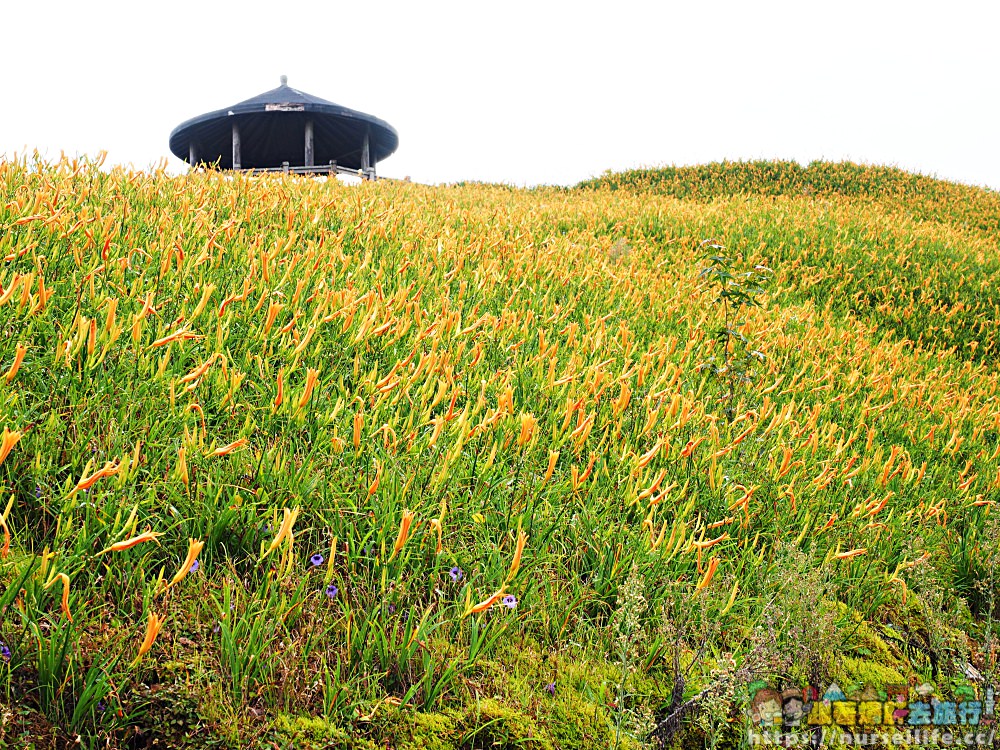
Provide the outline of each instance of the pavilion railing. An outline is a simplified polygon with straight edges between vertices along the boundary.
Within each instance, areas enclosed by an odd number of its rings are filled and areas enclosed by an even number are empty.
[[[312,175],[326,175],[341,174],[359,177],[370,180],[381,179],[377,177],[373,167],[367,170],[346,168],[333,162],[323,165],[301,166],[291,166],[288,162],[284,162],[281,167],[251,168],[245,168],[238,171],[257,173],[272,173],[281,172],[287,174]]]

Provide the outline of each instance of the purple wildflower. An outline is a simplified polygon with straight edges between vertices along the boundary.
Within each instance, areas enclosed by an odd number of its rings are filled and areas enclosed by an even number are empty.
[[[391,604],[388,605],[388,610],[389,614],[394,614],[395,612],[395,605]]]
[[[36,498],[40,498],[42,493],[41,487],[40,486],[36,486],[35,494]]]
[[[555,696],[556,686],[555,680],[546,685],[544,689],[552,695]]]
[[[502,605],[510,609],[515,609],[518,603],[516,598],[512,594],[508,594],[502,598]]]
[[[5,662],[9,662],[11,658],[11,652],[8,646],[4,642],[0,641],[0,656]]]
[[[100,712],[105,712],[107,707],[103,701],[98,701],[97,705],[96,706],[96,710]]]
[[[311,564],[315,567],[320,565],[324,562],[324,558],[321,554],[317,553],[312,555],[309,559]]]
[[[195,560],[192,564],[190,568],[190,572],[192,573],[196,572],[199,568],[201,563],[197,560]]]
[[[334,600],[338,596],[339,590],[335,584],[331,583],[326,587],[326,594],[329,599]]]
[[[450,577],[453,582],[457,582],[462,580],[464,576],[463,571],[458,566],[454,566],[449,572]]]

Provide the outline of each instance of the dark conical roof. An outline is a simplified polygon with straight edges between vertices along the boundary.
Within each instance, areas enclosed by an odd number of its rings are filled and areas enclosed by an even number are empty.
[[[280,86],[234,105],[189,119],[174,129],[169,138],[170,151],[181,159],[188,160],[190,143],[194,142],[198,161],[206,163],[218,162],[221,168],[232,168],[232,123],[234,117],[239,126],[241,143],[241,168],[275,168],[287,161],[291,166],[302,166],[304,162],[303,135],[307,119],[312,119],[314,130],[314,163],[321,166],[335,160],[342,167],[361,169],[364,135],[368,133],[371,164],[383,160],[398,148],[398,135],[395,129],[383,120],[292,88],[283,75]]]

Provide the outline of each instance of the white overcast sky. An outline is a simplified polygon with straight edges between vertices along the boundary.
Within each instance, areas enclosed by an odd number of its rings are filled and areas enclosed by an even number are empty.
[[[610,169],[754,158],[821,159],[887,164],[1000,190],[1000,2],[865,2],[816,0],[740,2],[606,0],[602,3],[510,0],[495,2],[245,0],[239,3],[200,1],[9,0],[0,7],[2,77],[0,85],[0,155],[36,149],[48,155],[109,153],[109,162],[148,167],[166,156],[174,172],[185,166],[168,152],[168,133],[182,121],[274,88],[286,73],[290,86],[387,120],[400,133],[399,151],[378,166],[380,174],[432,183],[475,180],[516,184],[570,184]]]

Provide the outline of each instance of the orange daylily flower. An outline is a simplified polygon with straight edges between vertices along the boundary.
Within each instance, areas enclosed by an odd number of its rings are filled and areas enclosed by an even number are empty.
[[[695,440],[688,441],[685,447],[681,452],[681,456],[685,458],[691,457],[694,451],[700,443],[707,439],[704,437],[700,437]]]
[[[695,547],[702,550],[707,549],[729,538],[729,533],[725,532],[720,536],[714,539],[703,541],[693,543]]]
[[[757,489],[759,489],[759,485],[754,485],[749,489],[742,485],[737,485],[738,488],[743,490],[744,494],[740,498],[729,505],[727,509],[732,510],[736,508],[742,508],[747,514],[749,511],[749,503]]]
[[[266,558],[273,550],[277,548],[284,539],[292,536],[292,528],[299,512],[298,507],[291,511],[285,507],[284,512],[284,518],[281,526],[276,536],[260,559]]]
[[[0,559],[4,559],[8,556],[11,543],[11,535],[4,515],[0,515],[0,528],[2,528],[3,534],[3,545],[0,549]]]
[[[376,492],[379,486],[382,474],[382,466],[380,462],[376,462],[376,473],[375,477],[367,489],[367,495],[370,496]]]
[[[73,622],[68,603],[70,588],[70,581],[68,576],[64,573],[58,573],[53,575],[49,582],[45,586],[46,589],[50,588],[57,581],[61,581],[63,589],[61,600],[61,608],[63,613],[69,622]]]
[[[277,394],[274,403],[275,408],[279,407],[283,401],[283,391],[284,385],[283,380],[284,372],[284,368],[281,368],[277,376]]]
[[[435,445],[443,429],[445,422],[444,416],[439,416],[431,419],[429,423],[434,425],[434,427],[429,443],[431,447]]]
[[[667,470],[663,469],[656,477],[651,485],[640,492],[637,499],[642,500],[652,496],[659,488],[667,475]]]
[[[859,555],[865,554],[867,552],[867,548],[858,548],[847,552],[839,553],[835,555],[836,558],[842,560],[850,559]]]
[[[46,289],[44,285],[44,278],[39,275],[38,284],[38,300],[32,309],[30,314],[35,314],[41,311],[45,308],[47,302],[54,292],[54,289]]]
[[[353,443],[355,450],[359,450],[360,447],[361,431],[363,424],[363,416],[360,411],[354,414],[353,423]]]
[[[727,454],[733,450],[756,428],[756,424],[752,424],[751,426],[737,436],[729,445],[713,454],[713,458],[718,458]]]
[[[218,457],[224,456],[246,445],[248,442],[248,438],[241,438],[227,445],[217,449],[208,455]]]
[[[700,582],[696,585],[696,591],[701,591],[709,585],[719,565],[719,558],[713,556],[709,562],[707,571]]]
[[[22,343],[17,343],[14,361],[4,377],[5,383],[9,384],[15,377],[24,359],[27,349]]]
[[[189,485],[189,476],[186,463],[186,449],[182,447],[178,449],[178,455],[177,474],[181,481],[187,486]]]
[[[929,551],[925,551],[921,556],[910,562],[900,563],[897,567],[897,573],[902,570],[910,569],[925,562],[930,559],[931,556]]]
[[[96,483],[99,479],[116,475],[120,471],[123,466],[122,462],[116,463],[109,461],[103,467],[89,476],[82,477],[73,490],[72,494],[88,489]]]
[[[96,319],[91,319],[89,323],[89,327],[87,341],[87,351],[88,357],[92,356],[96,348],[96,339],[97,323]]]
[[[413,511],[405,509],[401,520],[399,529],[390,560],[394,558],[402,548],[407,540],[412,523],[415,515]]]
[[[151,649],[153,644],[165,621],[165,615],[160,617],[151,612],[147,621],[145,636],[140,646],[136,659],[132,662],[132,666],[137,665],[141,660]]]
[[[175,585],[183,579],[191,569],[204,545],[204,541],[190,539],[187,555],[179,570],[167,585],[169,587]]]
[[[463,615],[463,618],[473,614],[477,614],[487,610],[503,597],[505,593],[504,589],[502,587],[489,597],[478,604],[474,606],[469,607]]]
[[[522,446],[530,441],[537,424],[537,419],[531,414],[521,414],[521,426],[520,433],[517,440],[517,445]]]
[[[169,334],[153,342],[152,347],[154,348],[162,346],[181,340],[199,339],[203,337],[187,329],[182,329],[170,334]]]
[[[319,370],[314,368],[307,368],[307,373],[305,387],[304,391],[297,405],[300,410],[302,408],[307,404],[311,397],[314,388],[317,382],[318,382]]]
[[[2,463],[14,446],[22,437],[22,433],[15,431],[11,431],[4,427],[2,435],[0,435],[0,463]]]
[[[440,554],[443,548],[442,539],[443,530],[441,520],[439,519],[431,519],[429,523],[431,528],[435,530],[437,537],[435,552],[435,554]]]
[[[519,569],[523,552],[525,548],[528,538],[527,534],[523,530],[519,528],[515,551],[509,572],[505,580],[505,584],[513,579],[516,575]]]
[[[552,477],[560,452],[558,451],[550,451],[547,470],[544,476],[543,483],[547,483]]]
[[[637,463],[637,468],[641,469],[647,466],[659,452],[663,444],[663,440],[661,439],[648,451],[640,456]]]
[[[778,478],[783,478],[790,468],[792,454],[792,450],[787,447],[783,447],[783,457],[778,473]]]
[[[204,375],[220,355],[216,353],[210,357],[201,365],[197,367],[180,379],[180,383],[186,383],[197,380]]]
[[[162,535],[162,533],[148,530],[129,539],[115,543],[100,553],[101,554],[109,552],[120,552],[131,548],[141,543],[150,541],[154,541]]]
[[[883,468],[883,471],[880,478],[880,485],[884,488],[890,476],[890,472],[901,450],[898,446],[894,445],[891,448],[890,455]]]
[[[266,318],[263,330],[264,335],[268,334],[278,315],[285,306],[284,304],[272,302],[270,303],[266,314]]]

